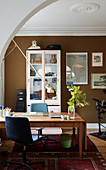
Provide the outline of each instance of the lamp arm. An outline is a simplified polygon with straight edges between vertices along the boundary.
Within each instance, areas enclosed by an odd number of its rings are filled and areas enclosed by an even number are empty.
[[[4,57],[2,61],[6,59],[6,57],[16,48],[16,44],[9,53]]]
[[[15,41],[16,40],[12,40],[15,45],[15,47],[17,47],[21,53],[27,61],[28,63],[32,68],[35,72],[36,73],[38,74],[41,79],[45,84],[45,86],[47,89],[48,93],[54,93],[54,88],[50,87],[51,86],[47,83],[45,81],[34,67],[30,62],[21,49]]]
[[[43,80],[45,82],[44,80],[38,72],[34,67],[29,61],[21,49],[15,41],[16,40],[12,40],[17,48],[18,48],[21,53],[27,61],[28,63],[32,68],[35,72],[36,73],[38,74],[42,81]]]

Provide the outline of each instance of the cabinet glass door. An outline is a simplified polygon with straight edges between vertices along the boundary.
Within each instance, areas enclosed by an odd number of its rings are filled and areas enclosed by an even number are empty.
[[[57,54],[45,54],[45,85],[46,83],[45,90],[45,99],[48,100],[56,100],[57,98]]]
[[[42,79],[41,80],[40,76],[42,77],[42,54],[30,54],[30,62],[32,65],[32,66],[30,65],[30,100],[42,100]],[[34,70],[33,68],[34,66]]]

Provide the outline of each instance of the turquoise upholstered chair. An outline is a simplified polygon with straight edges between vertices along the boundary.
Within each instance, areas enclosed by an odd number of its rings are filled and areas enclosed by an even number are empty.
[[[30,111],[33,112],[48,112],[48,108],[46,103],[32,103],[30,106]]]

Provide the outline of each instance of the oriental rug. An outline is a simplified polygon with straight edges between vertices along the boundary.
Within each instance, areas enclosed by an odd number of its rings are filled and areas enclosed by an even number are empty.
[[[37,153],[33,152],[33,153],[28,152],[27,154],[27,158],[29,162],[44,161],[45,163],[45,167],[43,167],[40,165],[32,165],[33,170],[106,170],[106,162],[103,158],[101,154],[98,152],[83,152],[83,157],[81,161],[79,158],[79,153],[77,152],[71,152],[73,153],[68,152],[64,153],[66,152],[50,153],[51,152],[47,153],[41,152]],[[9,154],[7,159],[5,160],[12,161],[18,161],[22,162],[22,153],[20,153],[14,152]],[[12,165],[7,167],[3,167],[1,164],[0,170],[11,170],[16,167],[16,165]],[[27,168],[23,168],[20,170],[25,169]]]
[[[52,136],[56,139],[57,143],[53,142],[47,142],[47,145],[45,149],[44,150],[43,144],[39,143],[40,144],[35,143],[27,146],[27,152],[78,152],[79,150],[79,139],[76,134],[75,139],[75,144],[73,147],[73,138],[71,138],[72,144],[70,148],[64,148],[61,146],[61,142],[60,135],[49,135],[48,134],[49,138]],[[98,150],[94,143],[91,141],[89,137],[87,137],[87,148],[86,152],[98,152]],[[19,144],[20,143],[15,143],[13,148],[13,152],[22,152],[23,148],[23,145]],[[84,146],[83,144],[83,151],[85,151]]]

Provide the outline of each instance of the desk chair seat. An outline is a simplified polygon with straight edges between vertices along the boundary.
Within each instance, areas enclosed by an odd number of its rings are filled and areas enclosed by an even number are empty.
[[[42,136],[38,135],[32,135],[31,132],[30,126],[28,118],[24,117],[13,117],[7,116],[6,118],[5,116],[6,129],[7,137],[12,140],[18,143],[24,144],[23,145],[23,162],[6,161],[4,164],[5,167],[8,163],[13,164],[19,165],[13,170],[19,169],[23,167],[27,167],[28,169],[33,170],[30,165],[37,164],[42,164],[40,165],[45,166],[45,162],[27,162],[26,157],[26,146],[30,144],[32,144],[37,141],[43,139]]]
[[[30,107],[30,111],[33,112],[48,112],[48,107],[46,103],[31,103]],[[57,143],[56,139],[54,137],[50,138],[49,139],[48,135],[44,136],[43,138],[45,142],[50,141],[55,141],[53,142]],[[42,135],[42,130],[43,128],[42,127],[40,128],[35,129],[37,130],[39,135]]]

